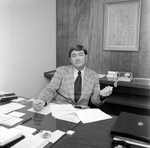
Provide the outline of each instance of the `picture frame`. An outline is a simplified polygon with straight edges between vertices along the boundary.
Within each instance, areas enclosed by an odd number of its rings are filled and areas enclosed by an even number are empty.
[[[108,2],[104,4],[104,28],[103,49],[106,50],[110,50],[129,51],[138,51],[139,46],[139,42],[140,22],[141,4],[141,0],[136,0],[128,1],[130,0],[127,0],[123,1],[118,1]]]

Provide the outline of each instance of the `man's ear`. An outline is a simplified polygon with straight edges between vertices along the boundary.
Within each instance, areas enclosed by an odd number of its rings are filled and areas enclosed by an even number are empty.
[[[86,61],[88,59],[88,55],[86,55]]]

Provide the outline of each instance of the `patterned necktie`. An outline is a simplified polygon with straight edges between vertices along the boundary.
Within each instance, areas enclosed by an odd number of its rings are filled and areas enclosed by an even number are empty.
[[[74,93],[75,101],[76,103],[79,99],[81,95],[81,91],[82,83],[81,71],[78,71],[78,75],[75,81],[74,86]]]

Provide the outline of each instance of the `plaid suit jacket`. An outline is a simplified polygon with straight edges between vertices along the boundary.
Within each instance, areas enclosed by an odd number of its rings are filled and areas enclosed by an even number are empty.
[[[76,103],[75,104],[74,97],[74,69],[72,65],[67,65],[69,66],[62,66],[56,69],[56,71],[54,75],[49,84],[48,83],[46,87],[44,90],[43,89],[38,97],[38,99],[46,100],[47,104],[50,102],[65,103],[69,103],[75,105],[80,105],[87,106],[90,98],[91,98],[91,102],[97,106],[101,105],[102,103],[100,100],[100,89],[99,78],[97,73],[85,67],[84,75],[82,85],[82,90],[80,98],[78,102]]]

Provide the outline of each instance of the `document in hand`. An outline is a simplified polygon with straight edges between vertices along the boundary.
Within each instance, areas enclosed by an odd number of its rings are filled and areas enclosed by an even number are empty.
[[[21,131],[17,129],[11,128],[12,129],[8,129],[6,128],[1,126],[0,129],[0,146],[3,146],[19,138],[23,136]]]

